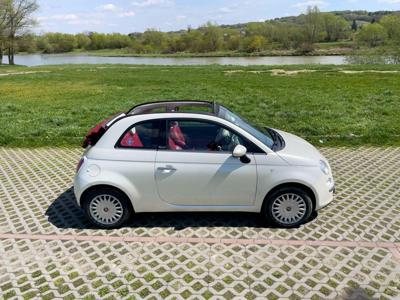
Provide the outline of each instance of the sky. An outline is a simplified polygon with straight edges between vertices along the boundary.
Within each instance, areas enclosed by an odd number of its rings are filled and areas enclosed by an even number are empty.
[[[35,16],[39,23],[34,32],[54,32],[75,33],[87,31],[94,31],[107,33],[118,32],[123,33],[142,32],[150,28],[166,31],[185,29],[189,26],[195,28],[209,21],[219,24],[233,24],[252,21],[262,21],[273,18],[300,14],[306,10],[308,6],[318,6],[321,11],[344,10],[365,10],[369,11],[384,10],[400,10],[400,0],[345,0],[341,1],[331,0],[281,0],[277,1],[265,0],[205,0],[199,1],[187,0],[60,0],[37,0],[40,7]]]

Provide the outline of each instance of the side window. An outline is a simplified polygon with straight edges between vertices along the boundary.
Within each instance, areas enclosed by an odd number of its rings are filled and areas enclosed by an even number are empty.
[[[187,150],[192,151],[217,151],[232,152],[235,146],[240,144],[245,145],[245,144],[242,138],[233,132],[217,124],[210,122],[194,120],[169,120],[167,124],[167,149],[175,151]]]
[[[151,149],[157,149],[160,135],[160,124],[159,120],[150,120],[152,121],[147,121],[136,124],[128,129],[120,139],[117,146],[121,148],[128,148]]]

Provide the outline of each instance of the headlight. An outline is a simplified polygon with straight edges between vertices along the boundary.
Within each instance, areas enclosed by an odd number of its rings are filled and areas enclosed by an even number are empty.
[[[329,175],[329,167],[325,161],[321,160],[320,161],[320,168],[322,172],[326,175]]]

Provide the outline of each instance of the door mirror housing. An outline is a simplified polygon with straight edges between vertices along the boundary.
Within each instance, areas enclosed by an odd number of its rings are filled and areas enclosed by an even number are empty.
[[[247,148],[245,146],[241,145],[237,145],[234,149],[232,155],[234,156],[232,157],[240,158],[246,156],[247,152]]]

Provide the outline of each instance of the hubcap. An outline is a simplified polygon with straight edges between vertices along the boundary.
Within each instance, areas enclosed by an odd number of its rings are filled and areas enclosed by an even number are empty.
[[[122,218],[123,212],[123,208],[121,202],[115,197],[111,195],[103,194],[104,195],[99,195],[94,198],[91,202],[89,208],[91,216],[98,222],[105,225],[111,225],[116,223]]]
[[[275,219],[284,224],[290,225],[295,223],[302,219],[306,213],[306,203],[304,199],[300,196],[296,194],[291,193],[281,195],[275,199],[272,205],[272,214]]]

